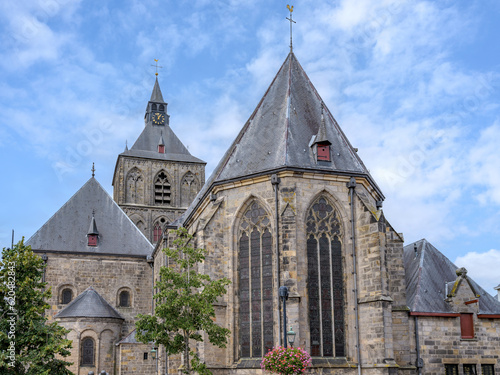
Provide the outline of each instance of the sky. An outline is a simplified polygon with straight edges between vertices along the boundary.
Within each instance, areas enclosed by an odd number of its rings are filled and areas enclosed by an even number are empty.
[[[392,0],[298,0],[294,1],[270,0],[141,0],[103,1],[73,0],[0,1],[0,160],[3,178],[0,187],[0,247],[10,246],[13,228],[16,242],[23,236],[30,238],[91,176],[91,165],[95,162],[97,180],[112,194],[111,182],[117,155],[135,141],[144,127],[143,116],[155,80],[154,58],[159,60],[159,81],[168,109],[172,129],[195,156],[207,162],[206,175],[210,173],[251,114],[289,52],[289,28],[287,4],[293,5],[293,52],[385,195],[384,214],[394,228],[404,234],[405,245],[425,237],[459,267],[466,266],[470,276],[492,295],[500,281],[500,42],[500,2],[493,0],[454,1]]]

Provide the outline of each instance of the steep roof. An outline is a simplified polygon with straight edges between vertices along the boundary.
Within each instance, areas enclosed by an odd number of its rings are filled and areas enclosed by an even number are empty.
[[[158,79],[156,76],[155,82],[152,93],[150,99],[151,102],[158,102],[165,103],[163,98],[161,90],[159,84]]]
[[[127,156],[162,160],[186,162],[201,163],[205,163],[204,161],[193,156],[189,152],[170,127],[168,122],[168,116],[165,112],[165,124],[161,125],[153,125],[151,121],[146,121],[145,127],[134,144],[130,149],[126,149],[120,156]],[[164,102],[160,87],[157,78],[156,79],[150,100],[147,107],[146,112],[151,111],[151,103],[163,104],[166,109],[167,103]],[[163,140],[165,147],[165,153],[158,153],[159,140]]]
[[[152,254],[153,246],[97,181],[93,176],[27,241],[27,245],[31,245],[34,250],[59,251],[81,253],[111,254],[139,256],[146,256]],[[89,231],[89,224],[92,228],[92,217],[94,211],[94,222],[99,229],[98,247],[87,246],[87,235]]]
[[[101,296],[91,287],[89,287],[58,313],[55,317],[58,318],[78,318],[82,317],[89,318],[111,318],[124,320],[124,318]]]
[[[454,282],[457,278],[456,271],[458,267],[454,264],[431,244],[424,239],[404,247],[404,261],[407,289],[407,303],[411,311],[416,312],[450,313],[454,312],[451,305],[445,301],[446,295],[445,284]],[[500,303],[490,295],[468,276],[467,280],[479,296],[479,307],[480,313],[489,314],[500,314]]]
[[[215,184],[284,168],[315,171],[330,173],[365,176],[383,199],[382,193],[336,121],[324,103],[292,51],[290,52],[263,97],[246,123],[184,216],[187,218],[211,187]],[[331,162],[317,161],[312,146],[319,141],[330,143],[331,153]]]
[[[343,172],[369,175],[368,171],[333,117],[299,63],[291,51],[255,110],[222,160],[215,172],[214,182],[232,179],[282,167],[293,167],[334,172]],[[330,140],[332,151],[332,161],[328,163],[318,163],[310,146],[320,131],[322,120],[322,108],[324,108],[324,122],[326,133],[319,135]]]

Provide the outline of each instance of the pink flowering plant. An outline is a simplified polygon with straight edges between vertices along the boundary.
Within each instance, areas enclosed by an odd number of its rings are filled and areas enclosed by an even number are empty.
[[[279,346],[269,351],[263,358],[261,364],[261,368],[266,371],[273,373],[286,375],[290,374],[304,374],[308,366],[311,366],[311,357],[306,351],[299,347],[295,348],[286,348]]]

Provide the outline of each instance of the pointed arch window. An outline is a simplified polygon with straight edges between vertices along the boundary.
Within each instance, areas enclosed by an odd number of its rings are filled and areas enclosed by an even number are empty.
[[[153,230],[153,242],[156,243],[160,240],[162,233],[162,228],[160,224],[158,223],[156,223]]]
[[[308,287],[310,338],[312,356],[337,357],[345,357],[344,293],[342,250],[340,224],[337,213],[325,197],[319,197],[309,209],[306,222],[308,274],[307,287]]]
[[[240,224],[238,237],[239,267],[240,308],[239,313],[240,326],[239,339],[241,350],[241,357],[260,358],[274,345],[273,328],[273,283],[272,260],[272,237],[269,217],[264,209],[255,200],[245,212]]]
[[[82,360],[81,365],[84,366],[94,366],[94,357],[95,359],[94,350],[95,346],[94,345],[94,341],[92,338],[88,337],[82,340]]]
[[[155,199],[155,204],[166,204],[170,205],[171,201],[171,192],[170,188],[171,186],[168,180],[166,173],[163,171],[157,175],[154,185]]]
[[[142,197],[144,193],[143,183],[144,179],[143,180],[142,174],[138,168],[134,168],[127,174],[126,198],[127,203],[142,203]]]
[[[193,173],[189,171],[184,176],[181,182],[181,207],[188,207],[191,203],[195,197],[198,191],[198,183]]]

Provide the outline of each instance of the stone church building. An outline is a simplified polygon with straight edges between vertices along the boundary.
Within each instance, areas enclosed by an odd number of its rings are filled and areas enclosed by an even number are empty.
[[[306,349],[313,357],[311,372],[322,374],[500,374],[500,303],[469,278],[465,269],[459,269],[425,239],[405,246],[403,236],[392,227],[382,212],[383,194],[293,54],[289,54],[257,106],[207,181],[204,174],[205,163],[191,154],[173,132],[157,78],[145,114],[145,127],[134,145],[118,155],[113,180],[113,199],[93,177],[26,242],[46,260],[46,280],[54,291],[48,316],[70,330],[68,336],[73,342],[71,370],[76,374],[179,374],[179,357],[167,357],[161,346],[152,357],[152,345],[136,342],[134,324],[137,313],[150,314],[154,306],[152,295],[160,267],[168,261],[161,249],[171,245],[171,230],[184,225],[195,237],[196,245],[209,251],[201,270],[215,278],[226,277],[232,281],[227,293],[216,305],[216,322],[232,331],[226,349],[215,348],[206,340],[195,348],[214,374],[261,374],[260,363],[263,354],[282,341],[283,324],[278,291],[281,286],[288,287],[287,323],[296,333],[295,345]]]

